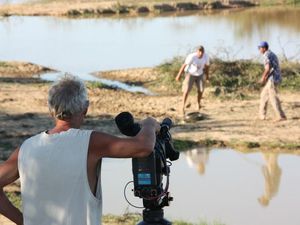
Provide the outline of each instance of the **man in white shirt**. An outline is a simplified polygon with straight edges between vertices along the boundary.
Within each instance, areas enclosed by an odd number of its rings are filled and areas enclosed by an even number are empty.
[[[159,125],[152,117],[141,121],[141,131],[133,138],[121,138],[97,131],[80,129],[88,109],[89,104],[86,87],[82,81],[72,76],[65,76],[50,88],[48,98],[48,104],[50,112],[55,121],[55,126],[28,139],[18,148],[12,154],[9,159],[0,165],[0,213],[18,225],[97,225],[101,224],[102,208],[101,179],[101,161],[103,157],[122,158],[145,157],[153,151],[156,137],[155,132],[159,129]],[[22,212],[9,201],[3,190],[4,187],[21,177]]]
[[[183,71],[186,73],[182,88],[183,94],[183,104],[182,106],[183,116],[185,116],[185,111],[186,103],[188,95],[191,90],[194,83],[195,83],[197,90],[198,96],[197,94],[198,110],[202,109],[201,108],[201,100],[204,90],[204,86],[205,78],[208,82],[209,78],[209,58],[207,54],[206,54],[203,46],[198,46],[197,51],[188,55],[184,63],[181,67],[176,77],[176,80],[179,81]]]

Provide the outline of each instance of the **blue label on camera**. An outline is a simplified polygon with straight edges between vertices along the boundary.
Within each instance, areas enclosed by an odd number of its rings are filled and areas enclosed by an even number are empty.
[[[151,185],[151,174],[149,173],[139,173],[138,176],[138,184],[141,185]]]

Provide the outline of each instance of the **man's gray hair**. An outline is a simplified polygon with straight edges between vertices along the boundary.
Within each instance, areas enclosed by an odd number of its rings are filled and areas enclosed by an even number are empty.
[[[52,85],[48,93],[48,106],[51,114],[56,118],[62,120],[71,118],[74,115],[82,112],[87,109],[88,105],[88,99],[87,92],[84,82],[72,75],[66,74]]]

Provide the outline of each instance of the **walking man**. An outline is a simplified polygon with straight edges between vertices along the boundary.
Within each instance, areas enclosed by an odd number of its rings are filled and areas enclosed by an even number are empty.
[[[209,78],[209,58],[207,54],[206,54],[203,46],[198,46],[197,51],[188,55],[184,63],[181,67],[176,77],[176,81],[179,81],[181,76],[184,71],[186,74],[182,87],[183,95],[183,101],[182,108],[183,116],[185,116],[185,111],[186,103],[188,95],[191,90],[194,83],[195,83],[197,90],[197,94],[198,110],[202,109],[201,108],[201,100],[204,90],[204,86],[205,78],[208,82]]]
[[[269,50],[269,46],[267,42],[263,41],[258,46],[260,52],[263,56],[264,70],[260,83],[264,86],[260,96],[259,116],[261,120],[266,120],[267,107],[269,99],[273,108],[277,117],[276,121],[286,120],[286,116],[282,109],[280,101],[278,95],[277,87],[280,83],[282,79],[281,77],[281,73],[277,56],[273,52]]]

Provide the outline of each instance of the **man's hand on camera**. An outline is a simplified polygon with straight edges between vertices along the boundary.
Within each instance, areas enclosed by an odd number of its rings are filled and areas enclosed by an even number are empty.
[[[145,119],[141,121],[140,120],[140,124],[143,128],[143,126],[152,126],[154,127],[156,132],[159,132],[160,128],[160,124],[155,119],[151,117],[149,117]]]

